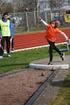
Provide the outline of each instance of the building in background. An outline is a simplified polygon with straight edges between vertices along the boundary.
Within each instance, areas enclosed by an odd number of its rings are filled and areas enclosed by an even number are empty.
[[[46,18],[44,19],[47,21],[49,21],[55,19],[60,21],[62,25],[64,22],[68,23],[69,22],[70,24],[70,0],[38,0],[39,4],[39,11],[41,16]]]

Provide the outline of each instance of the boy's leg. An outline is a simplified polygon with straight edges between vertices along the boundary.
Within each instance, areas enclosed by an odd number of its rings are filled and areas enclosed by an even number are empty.
[[[4,50],[5,38],[6,37],[2,37],[1,41],[1,45],[3,49]]]
[[[11,46],[13,51],[14,49],[14,38],[12,38],[12,45]]]
[[[51,42],[49,42],[49,46],[50,44],[49,49],[49,58],[50,56],[49,63],[47,64],[51,64],[52,63],[53,55],[53,43]]]
[[[64,59],[63,54],[55,45],[55,43],[53,43],[53,49],[57,51],[62,59],[63,61]]]
[[[6,46],[7,54],[11,53],[10,52],[10,37],[6,37]]]

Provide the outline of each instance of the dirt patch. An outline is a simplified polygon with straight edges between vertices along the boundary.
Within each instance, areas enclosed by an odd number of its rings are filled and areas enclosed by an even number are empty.
[[[47,77],[48,76],[48,72],[47,71],[39,70],[27,70],[17,73],[6,76],[0,78],[0,105],[23,105],[26,101],[32,94],[43,82]]]

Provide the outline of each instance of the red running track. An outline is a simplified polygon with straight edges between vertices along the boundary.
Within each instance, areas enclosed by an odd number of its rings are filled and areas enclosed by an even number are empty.
[[[48,44],[46,38],[45,39],[46,34],[45,30],[44,32],[39,32],[30,34],[16,35],[15,35],[14,39],[14,43],[15,49],[22,49],[26,48],[35,47],[39,46],[46,45]],[[64,39],[66,38],[62,37],[62,35],[58,35],[57,38],[57,42],[62,42],[66,40]],[[70,29],[64,29],[63,31],[66,33],[69,38],[70,38]]]

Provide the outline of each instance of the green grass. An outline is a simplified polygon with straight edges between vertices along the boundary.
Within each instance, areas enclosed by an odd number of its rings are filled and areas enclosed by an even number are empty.
[[[9,57],[5,57],[2,59],[0,59],[0,74],[3,73],[10,71],[16,70],[23,69],[27,67],[28,67],[29,63],[34,60],[46,58],[48,57],[48,48],[39,48],[41,49],[36,49],[32,50],[24,51],[12,53],[10,59]],[[67,52],[67,54],[70,54],[70,52]],[[54,53],[54,55],[57,55],[57,53]]]
[[[46,58],[48,54],[47,53],[47,48],[43,48],[41,49],[37,49],[26,51],[19,52],[13,53],[10,55],[13,57],[8,58],[10,57],[5,57],[2,59],[0,59],[0,74],[3,73],[10,71],[16,70],[19,69],[17,70],[21,69],[26,68],[30,62],[37,59]]]
[[[68,75],[62,83],[61,89],[60,89],[58,94],[54,101],[49,105],[70,105],[70,71]]]

